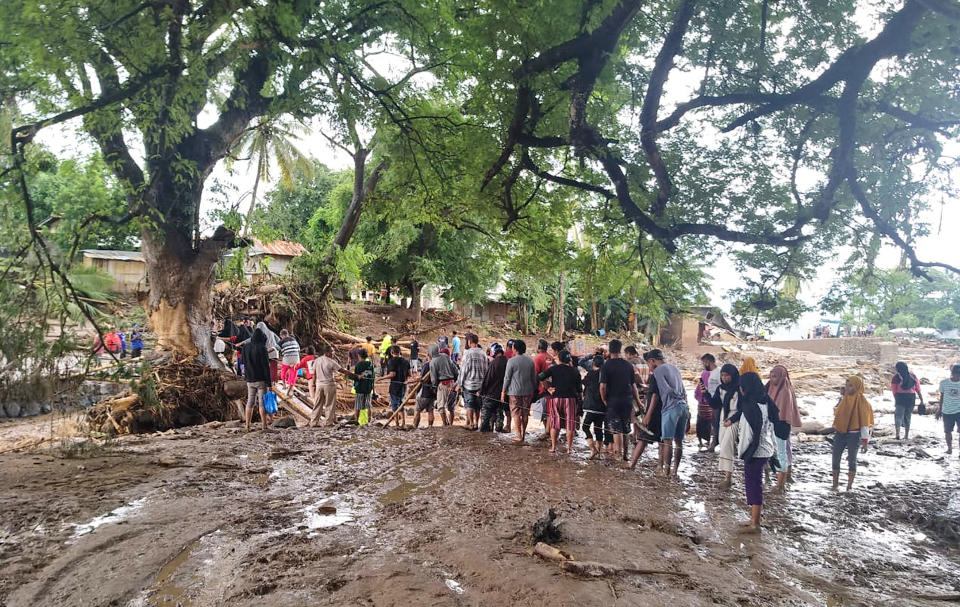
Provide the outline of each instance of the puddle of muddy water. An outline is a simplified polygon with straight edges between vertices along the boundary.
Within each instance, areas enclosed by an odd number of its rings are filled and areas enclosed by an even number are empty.
[[[71,540],[75,540],[80,537],[93,532],[105,525],[121,522],[138,510],[147,502],[146,498],[140,498],[102,515],[95,517],[86,523],[73,525],[74,531]]]
[[[434,488],[439,487],[456,477],[456,471],[448,466],[443,466],[437,473],[427,477],[423,482],[415,482],[402,479],[398,485],[385,493],[379,498],[379,502],[384,505],[401,502]]]
[[[137,597],[128,603],[127,607],[148,607],[170,605],[181,607],[191,607],[204,604],[203,594],[207,583],[217,577],[212,574],[213,567],[221,561],[225,550],[225,540],[223,532],[218,530],[200,537],[188,544],[159,570],[151,584]]]

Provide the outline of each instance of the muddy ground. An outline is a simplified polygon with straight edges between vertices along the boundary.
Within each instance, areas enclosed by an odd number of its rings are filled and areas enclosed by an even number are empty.
[[[935,605],[959,594],[960,457],[945,455],[940,424],[930,416],[914,417],[913,441],[904,444],[881,435],[864,457],[853,492],[829,492],[829,443],[798,441],[794,481],[785,497],[768,495],[762,536],[740,535],[736,524],[747,517],[741,474],[729,492],[719,491],[715,456],[697,451],[690,436],[679,481],[654,478],[652,454],[645,455],[637,471],[625,471],[612,461],[587,461],[581,438],[575,456],[550,455],[542,442],[515,448],[504,435],[471,433],[459,427],[400,431],[382,428],[288,429],[247,435],[234,426],[200,427],[160,435],[124,437],[104,446],[68,439],[0,457],[0,604],[15,606],[52,605],[548,605]],[[584,580],[528,554],[530,526],[552,506],[560,516],[563,540],[557,545],[579,559],[665,570],[686,575],[626,574]],[[800,399],[810,418],[828,418],[832,397],[812,387]],[[29,436],[27,424],[44,429],[65,424],[43,417],[0,426],[0,438]],[[887,435],[893,419],[878,395],[878,434]]]

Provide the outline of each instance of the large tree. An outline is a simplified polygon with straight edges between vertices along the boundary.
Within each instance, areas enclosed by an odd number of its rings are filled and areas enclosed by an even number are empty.
[[[616,202],[624,218],[671,251],[698,246],[705,239],[731,241],[745,247],[807,248],[797,259],[817,260],[810,251],[823,253],[855,236],[849,227],[864,226],[904,249],[908,265],[916,272],[945,264],[917,258],[906,230],[930,196],[951,195],[949,173],[957,164],[942,147],[960,133],[957,60],[960,5],[950,0],[894,0],[868,4],[854,0],[823,0],[719,2],[706,0],[587,2],[557,0],[534,4],[515,2],[481,3],[463,22],[464,35],[475,41],[463,58],[475,79],[463,87],[471,100],[465,107],[501,127],[500,153],[483,178],[483,188],[499,190],[505,224],[514,222],[531,181],[544,181]]]
[[[200,234],[199,210],[205,183],[213,168],[232,150],[254,122],[287,115],[299,120],[322,112],[328,116],[332,129],[356,134],[369,120],[370,99],[396,112],[402,110],[403,89],[409,78],[371,80],[366,53],[389,50],[404,58],[411,70],[421,69],[420,52],[431,45],[418,39],[436,12],[420,3],[362,1],[305,2],[297,0],[94,0],[54,2],[11,0],[4,3],[1,33],[3,94],[18,97],[35,110],[30,120],[13,128],[11,139],[17,167],[23,174],[22,152],[39,130],[78,117],[125,189],[127,208],[124,217],[98,217],[116,222],[138,221],[150,288],[147,311],[161,347],[197,355],[216,365],[208,336],[214,263],[234,240],[233,231],[222,226],[209,235]],[[357,211],[365,193],[364,168],[371,151],[355,137],[347,137],[358,145],[354,151],[358,182]],[[23,187],[31,228],[36,224],[29,193]],[[36,246],[43,252],[42,237],[32,229]],[[349,239],[350,229],[335,245]]]

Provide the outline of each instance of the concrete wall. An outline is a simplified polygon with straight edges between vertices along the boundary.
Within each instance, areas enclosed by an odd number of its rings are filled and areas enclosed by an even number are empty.
[[[870,338],[850,337],[848,338],[830,338],[803,340],[777,341],[762,342],[762,345],[778,348],[808,351],[824,355],[853,356],[866,357],[877,361],[883,364],[892,364],[897,361],[898,353],[898,347],[896,343],[882,341],[878,338]]]
[[[669,323],[662,328],[659,335],[660,343],[666,346],[673,346],[682,349],[689,349],[694,348],[698,345],[699,321],[694,316],[679,315],[672,315]]]

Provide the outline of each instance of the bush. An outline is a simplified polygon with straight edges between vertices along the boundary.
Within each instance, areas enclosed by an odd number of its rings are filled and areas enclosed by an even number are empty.
[[[939,331],[944,332],[960,327],[960,315],[958,315],[956,311],[951,308],[946,308],[936,312],[933,318],[934,325]]]
[[[919,320],[915,315],[907,313],[897,313],[891,320],[891,324],[893,328],[903,328],[907,329],[919,327]]]

